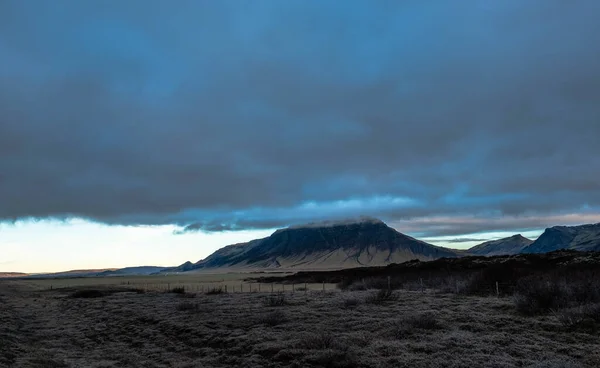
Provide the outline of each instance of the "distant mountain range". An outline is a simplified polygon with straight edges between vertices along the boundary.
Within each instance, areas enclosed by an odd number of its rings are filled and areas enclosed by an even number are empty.
[[[472,255],[494,256],[499,255],[511,255],[527,253],[546,253],[564,249],[580,251],[600,251],[600,223],[598,224],[592,224],[576,226],[557,226],[545,229],[544,233],[535,241],[522,237],[520,234],[507,238],[486,242],[467,250],[466,253]]]
[[[199,262],[186,262],[178,267],[165,269],[161,272],[184,272],[198,270],[236,269],[241,270],[274,268],[311,270],[338,269],[367,266],[382,266],[417,259],[423,261],[446,257],[514,255],[524,253],[543,253],[561,249],[588,251],[600,251],[600,224],[569,227],[561,226],[549,228],[535,241],[526,238],[519,234],[506,238],[485,242],[467,250],[458,250],[435,246],[400,233],[375,218],[353,222],[311,224],[278,230],[269,237],[224,247]]]
[[[75,270],[52,273],[47,273],[31,274],[14,272],[0,273],[0,278],[62,278],[85,277],[123,276],[140,275],[147,275],[156,274],[165,269],[167,267],[151,266],[140,266],[136,267],[129,267],[118,269],[113,268],[109,269],[93,269]]]
[[[458,250],[436,246],[405,235],[391,228],[378,219],[363,219],[356,221],[319,223],[290,227],[275,231],[271,236],[221,248],[206,258],[195,263],[188,262],[176,267],[143,266],[118,269],[80,270],[46,274],[0,273],[0,278],[15,277],[41,278],[146,275],[208,270],[221,271],[243,271],[268,269],[315,270],[340,269],[367,266],[382,266],[414,260],[428,261],[443,258],[453,258],[467,256],[498,256],[531,253],[545,253],[563,249],[582,251],[600,251],[600,223],[570,227],[558,226],[547,228],[537,240],[533,241],[519,234],[506,238],[485,242],[467,250]]]

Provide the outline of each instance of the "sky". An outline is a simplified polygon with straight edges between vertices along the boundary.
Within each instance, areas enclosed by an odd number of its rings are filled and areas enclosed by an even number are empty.
[[[534,237],[550,226],[600,222],[600,65],[600,3],[596,0],[563,0],[354,1],[300,0],[227,1],[5,0],[0,2],[0,270],[33,272],[132,265],[172,265],[202,259],[220,246],[266,236],[276,228],[316,221],[367,216],[379,218],[400,231],[442,245],[463,248],[508,234],[521,233]]]

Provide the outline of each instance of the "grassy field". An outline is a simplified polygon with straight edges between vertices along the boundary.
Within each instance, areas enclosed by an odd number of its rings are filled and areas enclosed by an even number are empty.
[[[554,314],[526,316],[517,312],[513,299],[398,290],[390,294],[380,291],[322,291],[275,293],[228,293],[216,294],[131,291],[119,285],[69,288],[46,290],[28,282],[1,280],[0,285],[0,367],[298,367],[596,367],[600,366],[600,339],[597,331],[570,330]]]
[[[287,284],[261,284],[249,279],[266,275],[279,276],[285,273],[219,273],[215,274],[205,273],[192,273],[168,275],[103,277],[25,279],[21,281],[32,288],[40,290],[47,290],[51,289],[92,286],[124,286],[142,289],[146,291],[167,291],[172,288],[181,287],[188,291],[200,292],[215,288],[227,288],[227,292],[254,292],[289,291],[293,289],[306,287],[310,290],[322,290],[323,283],[301,283],[297,285]],[[335,284],[325,284],[325,290],[335,289]]]

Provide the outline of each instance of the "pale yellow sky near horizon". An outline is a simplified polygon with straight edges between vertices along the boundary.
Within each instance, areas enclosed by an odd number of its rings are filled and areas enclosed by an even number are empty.
[[[0,272],[18,272],[33,273],[56,272],[79,269],[116,268],[135,266],[176,266],[188,261],[195,262],[204,258],[223,246],[269,236],[275,229],[212,233],[189,233],[178,235],[173,233],[180,228],[172,225],[150,226],[110,226],[77,219],[65,221],[48,220],[34,221],[19,221],[14,224],[0,223]],[[436,245],[460,249],[464,249],[480,243],[479,241],[456,243],[448,242],[458,236],[420,238]],[[512,235],[512,232],[492,232],[475,235],[461,235],[460,238],[494,239]],[[524,237],[538,237],[542,230],[523,233]]]

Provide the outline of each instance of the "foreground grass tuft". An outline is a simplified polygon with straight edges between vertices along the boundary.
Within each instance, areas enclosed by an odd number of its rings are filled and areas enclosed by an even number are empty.
[[[107,295],[107,293],[101,291],[96,289],[86,289],[84,290],[78,290],[71,294],[72,299],[73,298],[98,298]]]
[[[200,308],[199,309],[199,304],[191,302],[184,302],[177,304],[176,308],[178,311],[193,312],[199,312]]]
[[[381,304],[385,302],[397,300],[398,296],[397,295],[393,290],[386,289],[382,289],[372,293],[372,294],[366,297],[365,302],[369,304]]]
[[[223,288],[219,287],[215,287],[215,288],[210,289],[204,293],[206,294],[204,295],[215,295],[224,294],[225,292]]]
[[[331,349],[336,348],[336,338],[332,334],[325,332],[321,332],[319,333],[309,334],[302,339],[298,345],[299,348],[310,350],[314,350]]]
[[[350,309],[355,308],[361,304],[361,300],[355,297],[348,297],[343,300],[343,307],[346,309]]]
[[[279,294],[273,294],[266,297],[263,301],[264,305],[268,307],[275,307],[284,306],[289,304],[286,298],[285,294],[281,293]]]
[[[600,304],[595,304],[591,305],[585,305],[577,307],[560,310],[554,313],[561,324],[569,331],[578,330],[590,332],[597,332],[600,328]]]
[[[285,313],[279,310],[275,310],[277,311],[270,312],[263,315],[259,317],[259,323],[269,326],[273,327],[284,323],[288,321],[288,319]]]
[[[398,320],[391,329],[391,336],[397,339],[404,339],[409,337],[419,330],[437,330],[442,328],[442,326],[435,314],[431,312],[428,312],[419,314],[406,316]]]
[[[186,292],[184,287],[175,287],[169,292],[176,294],[185,294]]]

